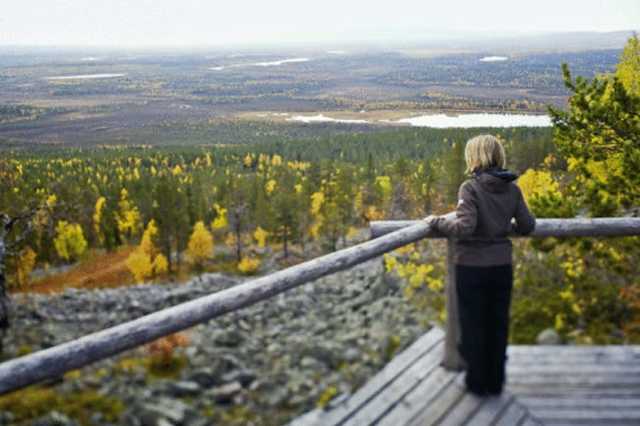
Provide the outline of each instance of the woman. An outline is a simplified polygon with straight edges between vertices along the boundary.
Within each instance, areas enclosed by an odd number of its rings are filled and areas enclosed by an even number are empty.
[[[467,363],[465,383],[469,391],[479,396],[501,394],[505,380],[505,368],[510,302],[513,278],[512,265],[512,245],[507,236],[512,227],[511,220],[515,218],[514,232],[524,235],[532,232],[535,226],[535,219],[529,211],[519,188],[514,181],[518,176],[505,169],[506,160],[503,147],[496,137],[489,135],[480,135],[468,141],[465,150],[466,170],[474,176],[460,186],[455,218],[447,219],[443,216],[430,216],[426,218],[430,225],[447,236],[455,237],[455,267],[461,334],[460,353]]]

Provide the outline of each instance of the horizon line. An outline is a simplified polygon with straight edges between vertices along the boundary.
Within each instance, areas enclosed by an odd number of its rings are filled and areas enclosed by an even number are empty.
[[[424,33],[417,36],[404,38],[389,36],[377,39],[375,36],[346,38],[342,40],[325,40],[319,39],[254,41],[219,43],[187,43],[165,44],[109,44],[105,43],[79,44],[65,43],[61,44],[5,43],[0,42],[0,48],[63,49],[94,49],[127,50],[178,49],[226,49],[237,48],[298,46],[303,45],[309,47],[335,47],[351,45],[361,43],[371,44],[390,43],[416,43],[458,41],[466,37],[480,37],[481,41],[501,40],[507,38],[518,37],[522,38],[540,36],[567,35],[582,35],[593,34],[601,35],[618,33],[640,34],[640,29],[630,29],[603,30],[547,30],[541,31],[495,30],[490,35],[486,35],[486,31],[480,30]],[[467,40],[471,42],[478,40]]]

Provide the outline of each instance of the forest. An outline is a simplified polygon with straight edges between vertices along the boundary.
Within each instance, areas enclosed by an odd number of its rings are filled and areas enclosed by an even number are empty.
[[[17,226],[30,231],[9,263],[9,288],[15,290],[38,289],[38,282],[29,278],[35,268],[46,278],[48,269],[97,258],[107,253],[125,253],[122,271],[93,285],[113,285],[186,276],[208,270],[224,270],[248,274],[258,273],[265,248],[278,252],[281,267],[347,245],[365,229],[368,221],[389,218],[417,218],[450,210],[456,201],[458,187],[465,179],[463,150],[465,141],[477,133],[492,132],[504,141],[510,168],[521,175],[519,183],[537,217],[612,216],[636,207],[637,145],[636,122],[626,117],[638,117],[633,102],[637,101],[637,39],[631,37],[615,73],[589,80],[578,76],[574,83],[566,65],[564,69],[565,85],[572,93],[568,111],[552,108],[553,130],[529,128],[493,129],[401,129],[363,133],[336,134],[313,138],[177,147],[114,145],[90,148],[41,149],[32,154],[19,149],[0,159],[1,199],[2,212],[10,217],[29,216]],[[586,307],[573,300],[573,282],[596,275],[589,273],[584,263],[593,255],[592,267],[603,267],[609,274],[622,269],[634,251],[618,249],[619,244],[636,242],[633,238],[608,243],[579,239],[573,242],[533,241],[522,244],[525,259],[517,280],[527,292],[539,287],[542,297],[561,294],[561,303],[542,316],[568,334],[580,327],[594,341],[636,340],[637,332],[628,328],[634,310],[623,301],[637,290],[595,286],[590,291],[608,292],[606,304],[599,296],[593,308],[609,318],[583,314]],[[546,281],[532,271],[553,260],[560,263],[544,269],[561,275],[564,289],[550,288]],[[515,320],[513,337],[517,341],[530,341],[534,336]],[[604,137],[596,125],[604,119],[614,121]],[[631,330],[629,334],[611,335],[613,328]],[[536,285],[522,284],[536,276]],[[413,279],[418,288],[425,279]],[[13,238],[23,233],[17,228]]]

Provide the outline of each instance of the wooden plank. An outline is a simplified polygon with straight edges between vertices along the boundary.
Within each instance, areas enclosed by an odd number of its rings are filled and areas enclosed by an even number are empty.
[[[601,421],[597,420],[592,421],[586,420],[555,420],[553,421],[545,421],[543,424],[546,426],[638,426],[638,422],[634,420],[618,420],[613,423],[609,423],[604,425]]]
[[[533,385],[519,385],[507,384],[508,390],[518,397],[523,396],[530,396],[553,395],[557,396],[568,395],[597,395],[614,397],[618,396],[631,398],[640,397],[640,390],[636,385],[632,386],[621,386],[608,384],[592,387],[588,387],[581,385],[576,386],[541,383],[537,383]]]
[[[534,387],[535,386],[544,386],[595,387],[600,386],[626,388],[636,386],[640,387],[640,376],[610,373],[612,374],[606,374],[582,375],[578,376],[574,375],[531,375],[507,376],[507,382],[509,386],[513,385]]]
[[[553,236],[557,237],[604,236],[623,236],[640,235],[640,218],[628,217],[618,217],[614,218],[583,218],[561,219],[537,219],[534,231],[525,237],[546,237]],[[374,221],[370,222],[370,229],[372,238],[378,237],[405,227],[411,226],[420,221],[410,220],[404,220],[400,221]],[[511,237],[523,237],[517,234],[512,230],[509,235]],[[427,235],[427,237],[439,237],[434,233]]]
[[[521,424],[520,426],[539,426],[544,424],[531,416],[527,416]]]
[[[613,410],[601,410],[595,409],[591,410],[583,409],[561,408],[555,408],[551,409],[537,409],[532,411],[536,416],[545,422],[564,421],[598,421],[603,423],[611,422],[615,422],[619,420],[628,421],[633,420],[640,424],[640,409],[624,408]]]
[[[557,358],[558,354],[565,356],[578,357],[576,358],[589,357],[597,358],[604,357],[619,357],[623,359],[635,359],[640,357],[640,345],[615,345],[605,346],[601,345],[595,346],[579,346],[557,345],[541,345],[537,346],[529,345],[512,345],[507,348],[507,353],[511,359],[528,359],[542,356],[551,357],[555,356],[557,361],[561,362],[563,359]]]
[[[395,381],[363,406],[349,419],[349,424],[366,425],[373,424],[378,421],[396,405],[403,397],[409,393],[424,380],[429,380],[429,377],[439,366],[440,361],[444,353],[444,345],[441,341],[433,350],[423,356],[407,370],[400,375]]]
[[[497,426],[513,426],[517,425],[526,418],[528,414],[526,410],[522,405],[518,403],[517,399],[514,399],[511,404],[509,404],[505,410],[504,410],[495,424]]]
[[[640,399],[640,389],[630,388],[626,389],[622,388],[616,388],[600,387],[595,389],[583,388],[579,387],[575,388],[566,388],[560,387],[550,388],[546,386],[541,388],[530,388],[513,386],[509,386],[509,389],[520,398],[531,397],[551,397],[560,398],[566,396],[588,398],[609,398],[632,399]]]
[[[418,416],[424,410],[428,410],[431,404],[439,402],[439,396],[450,386],[455,386],[454,381],[458,374],[439,368],[432,373],[428,378],[422,382],[403,398],[379,421],[378,425],[383,426],[392,426],[405,425],[412,419]]]
[[[451,409],[454,409],[458,402],[463,398],[465,393],[463,388],[452,381],[435,399],[432,399],[430,404],[424,406],[415,416],[405,423],[400,423],[415,426],[429,426],[437,424]]]
[[[61,376],[65,372],[82,367],[94,362],[206,321],[224,314],[259,302],[318,278],[343,270],[397,248],[424,238],[431,230],[426,222],[420,221],[414,225],[376,239],[328,254],[260,278],[254,279],[219,292],[168,308],[51,348],[5,362],[0,365],[0,394],[47,379]]]
[[[574,363],[564,364],[552,364],[551,363],[542,365],[532,364],[523,365],[521,364],[512,365],[507,368],[507,372],[510,376],[531,375],[564,375],[568,374],[575,375],[606,374],[622,374],[636,376],[640,376],[640,365],[636,364],[626,364],[618,363],[606,364],[584,363],[580,364]]]
[[[597,396],[588,397],[569,395],[563,396],[519,396],[518,399],[521,403],[531,409],[535,408],[548,409],[555,409],[578,408],[583,407],[587,409],[610,409],[614,410],[619,408],[624,409],[640,409],[640,399],[636,398],[617,398]]]
[[[508,392],[503,392],[500,396],[487,398],[486,399],[480,408],[469,420],[464,426],[484,426],[492,424],[513,401],[515,396]]]
[[[478,397],[468,392],[467,392],[459,402],[437,423],[442,426],[458,426],[463,424],[474,415],[484,402],[484,398]]]
[[[551,359],[542,357],[536,361],[535,359],[527,360],[508,360],[506,366],[508,370],[512,369],[516,370],[520,369],[531,368],[561,367],[588,368],[591,366],[601,366],[605,365],[625,367],[630,367],[637,366],[639,361],[623,359],[617,359],[610,357],[598,359],[586,358],[579,359],[577,358],[570,358],[559,362],[555,362]]]
[[[323,425],[340,424],[348,419],[362,407],[383,391],[396,380],[400,378],[404,371],[408,369],[419,360],[443,342],[444,332],[439,328],[435,327],[424,335],[408,348],[397,356],[350,398],[342,404],[328,412],[323,418]]]

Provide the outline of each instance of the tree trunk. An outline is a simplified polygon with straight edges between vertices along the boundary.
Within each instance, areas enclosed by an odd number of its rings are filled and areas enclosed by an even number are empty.
[[[8,307],[8,300],[6,292],[5,269],[5,265],[6,247],[4,239],[4,235],[0,235],[0,354],[2,354],[4,350],[4,339],[6,331],[10,325]]]
[[[288,230],[287,226],[284,226],[283,245],[284,254],[284,258],[287,259],[288,257]]]
[[[236,226],[235,224],[234,230],[236,238],[236,257],[238,262],[240,262],[242,257],[241,248],[241,228],[239,222],[240,221],[236,221]]]

